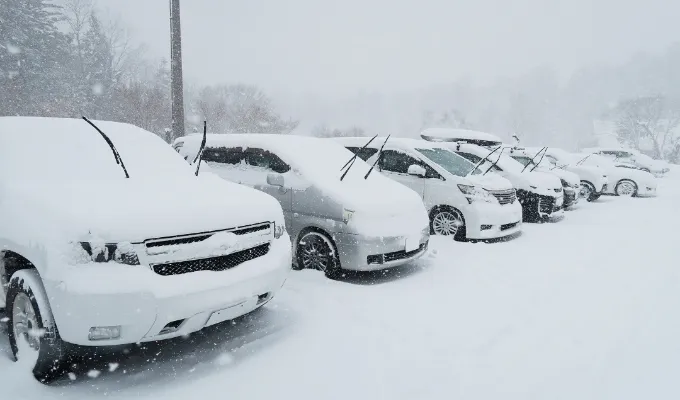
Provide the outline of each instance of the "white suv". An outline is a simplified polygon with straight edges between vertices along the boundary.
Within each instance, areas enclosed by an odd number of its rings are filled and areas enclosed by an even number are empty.
[[[229,183],[205,171],[198,173],[156,135],[131,125],[96,121],[91,127],[86,121],[75,119],[0,117],[0,307],[7,311],[9,340],[15,357],[34,361],[33,375],[45,382],[58,376],[59,366],[69,354],[69,344],[84,346],[108,346],[161,340],[184,335],[249,312],[265,304],[282,286],[291,268],[291,248],[281,208],[274,197],[240,185]]]
[[[378,170],[386,176],[412,189],[421,196],[429,213],[432,233],[443,235],[451,235],[458,239],[487,239],[503,237],[517,233],[521,230],[522,210],[511,182],[493,173],[485,174],[472,163],[443,146],[422,140],[399,138],[390,138],[386,141],[384,137],[374,139],[369,145],[364,147],[370,138],[339,138],[333,139],[359,155],[370,164],[377,163]],[[378,153],[384,142],[382,153]]]

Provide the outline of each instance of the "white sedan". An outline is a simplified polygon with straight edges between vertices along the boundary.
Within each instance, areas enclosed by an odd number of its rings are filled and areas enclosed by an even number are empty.
[[[629,197],[647,197],[656,196],[657,188],[656,178],[650,173],[631,166],[629,167],[624,164],[617,165],[610,160],[606,158],[596,154],[577,153],[576,155],[582,159],[581,165],[587,165],[600,167],[604,170],[608,178],[607,187],[603,194],[605,194]]]

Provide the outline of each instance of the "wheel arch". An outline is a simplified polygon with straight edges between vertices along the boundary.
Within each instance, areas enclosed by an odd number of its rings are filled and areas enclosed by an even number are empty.
[[[320,234],[327,238],[333,246],[336,256],[339,260],[340,256],[335,239],[334,241],[333,236],[324,229],[318,226],[314,225],[310,225],[301,229],[294,241],[293,252],[293,262],[296,266],[298,264],[297,257],[297,252],[299,244],[302,238],[307,234],[313,232]]]
[[[35,270],[39,277],[40,273],[34,263],[22,255],[12,250],[5,250],[0,253],[0,294],[2,302],[6,304],[6,298],[8,286],[11,278],[15,273],[21,270]]]

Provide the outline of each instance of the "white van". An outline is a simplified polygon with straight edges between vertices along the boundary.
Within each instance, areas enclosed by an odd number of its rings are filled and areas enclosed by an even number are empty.
[[[167,339],[190,334],[205,327],[246,314],[266,303],[279,291],[291,269],[291,247],[281,208],[273,197],[204,172],[198,174],[161,139],[149,131],[127,124],[97,121],[94,127],[80,119],[52,118],[4,117],[0,119],[0,284],[0,307],[7,310],[9,343],[15,357],[32,363],[35,377],[44,382],[57,378],[73,344],[81,346],[114,346]]]
[[[203,159],[214,173],[227,180],[243,184],[268,193],[276,198],[283,208],[287,229],[294,244],[294,259],[298,268],[317,269],[332,277],[343,270],[369,271],[398,266],[421,257],[428,250],[429,228],[427,214],[422,201],[413,191],[386,178],[376,171],[369,172],[370,168],[365,162],[341,146],[328,140],[304,136],[259,134],[208,134]],[[173,146],[184,156],[193,161],[203,136],[192,135],[177,140]],[[342,167],[354,157],[355,163]]]
[[[514,189],[509,181],[494,173],[485,174],[472,163],[443,146],[422,140],[389,137],[381,154],[377,153],[387,138],[375,138],[368,146],[364,147],[370,138],[360,137],[358,138],[332,138],[372,164],[377,162],[377,167],[384,175],[413,189],[422,197],[430,217],[431,233],[443,235],[451,235],[458,239],[488,239],[502,237],[518,233],[521,229],[522,211]]]

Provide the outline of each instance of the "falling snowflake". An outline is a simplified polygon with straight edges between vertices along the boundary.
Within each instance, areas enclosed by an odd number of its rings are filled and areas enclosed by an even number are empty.
[[[94,95],[102,95],[104,90],[103,91],[103,86],[101,83],[97,83],[92,86],[92,91]]]
[[[91,378],[97,378],[101,373],[101,371],[96,370],[92,369],[94,370],[90,370],[87,375]]]
[[[17,54],[21,53],[21,48],[17,46],[7,43],[6,48],[9,54]]]
[[[218,365],[223,366],[232,364],[234,361],[234,357],[229,353],[224,353],[217,357],[216,361]]]
[[[71,372],[67,374],[69,375],[68,376],[71,381],[75,381],[76,380],[76,376],[75,373]]]
[[[119,364],[117,363],[109,363],[109,372],[114,372],[119,366]]]

